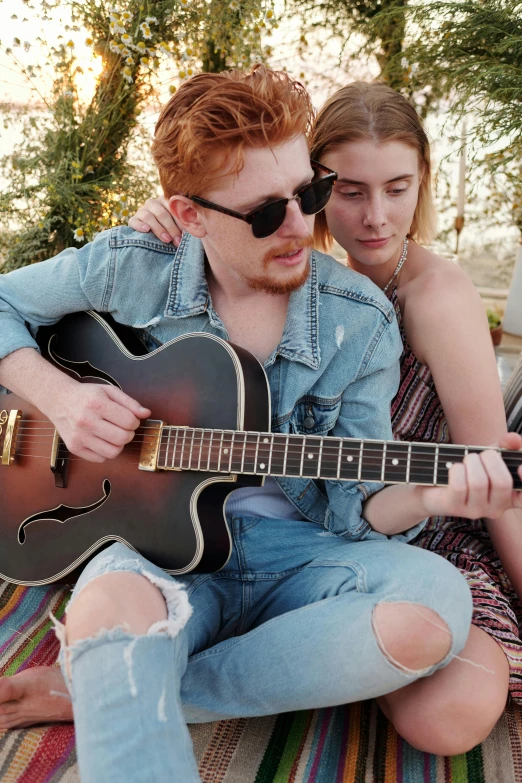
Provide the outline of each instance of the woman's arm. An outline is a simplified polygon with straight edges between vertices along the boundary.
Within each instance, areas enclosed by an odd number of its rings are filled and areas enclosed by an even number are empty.
[[[445,265],[442,269],[438,269],[417,287],[413,284],[404,309],[406,335],[416,356],[430,367],[441,403],[447,418],[452,442],[473,445],[497,444],[506,432],[505,415],[497,368],[483,304],[474,286],[459,268]],[[508,510],[499,518],[486,521],[489,534],[517,594],[522,598],[522,510]]]
[[[466,456],[463,464],[454,463],[449,472],[449,483],[447,487],[428,487],[417,485],[400,485],[387,487],[369,498],[363,506],[363,516],[373,529],[388,535],[394,535],[413,526],[426,517],[439,515],[463,517],[474,519],[486,516],[498,521],[506,514],[517,512],[507,510],[515,507],[522,510],[522,492],[514,492],[511,475],[497,452],[489,449],[480,455],[474,454]],[[499,446],[518,449],[522,446],[522,438],[512,432],[500,440]],[[522,479],[522,467],[520,473]]]

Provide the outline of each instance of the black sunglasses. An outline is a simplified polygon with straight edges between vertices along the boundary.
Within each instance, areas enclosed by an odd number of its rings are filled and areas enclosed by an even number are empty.
[[[325,175],[300,188],[292,198],[284,198],[278,199],[245,215],[221,206],[196,196],[186,194],[186,197],[202,207],[215,210],[224,214],[243,220],[251,225],[253,233],[256,238],[265,238],[275,233],[282,225],[286,216],[286,207],[291,200],[297,200],[303,213],[307,215],[314,215],[321,211],[327,204],[332,193],[333,185],[337,178],[338,174],[325,166],[315,161],[310,161],[315,173],[325,173]]]

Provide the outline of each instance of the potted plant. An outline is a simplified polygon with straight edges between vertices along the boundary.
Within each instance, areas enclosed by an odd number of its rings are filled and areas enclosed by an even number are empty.
[[[503,331],[502,325],[502,321],[499,312],[492,308],[488,307],[486,310],[490,331],[494,347],[500,345],[501,340]]]

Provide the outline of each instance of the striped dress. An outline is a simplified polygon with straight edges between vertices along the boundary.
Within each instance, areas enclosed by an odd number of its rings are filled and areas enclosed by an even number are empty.
[[[473,624],[490,634],[502,648],[508,660],[510,669],[510,696],[517,704],[522,704],[522,643],[519,629],[522,624],[522,608],[507,577],[482,521],[451,517],[432,517],[413,544],[443,556],[457,567],[463,573],[471,589],[473,601]],[[403,343],[400,386],[392,405],[392,426],[395,439],[405,441],[445,443],[451,442],[448,425],[429,368],[418,361],[406,339],[396,286],[388,294],[396,313]]]

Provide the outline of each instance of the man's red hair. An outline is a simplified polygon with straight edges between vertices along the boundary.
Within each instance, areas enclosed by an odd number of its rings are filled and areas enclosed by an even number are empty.
[[[239,172],[243,164],[244,148],[279,145],[309,131],[313,115],[311,100],[305,88],[284,72],[273,71],[263,66],[255,66],[250,73],[232,70],[216,74],[199,74],[186,81],[163,109],[156,126],[152,152],[166,197],[177,193],[201,195],[221,176]]]

